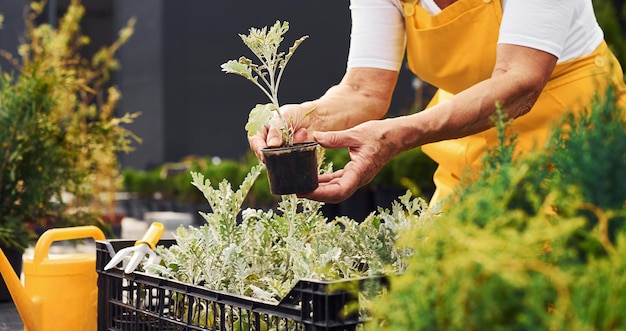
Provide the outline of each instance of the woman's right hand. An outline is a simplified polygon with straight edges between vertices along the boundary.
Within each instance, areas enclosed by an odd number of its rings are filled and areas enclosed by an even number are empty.
[[[311,126],[314,122],[307,118],[310,116],[316,116],[310,111],[315,107],[313,102],[307,102],[300,104],[291,104],[281,107],[281,114],[283,118],[292,124],[295,131],[294,138],[294,142],[313,141],[312,136],[309,136],[309,132],[312,132]],[[274,125],[266,125],[263,130],[255,135],[248,137],[248,141],[251,148],[259,160],[263,161],[262,149],[270,147],[277,147],[281,146],[282,142],[281,134],[278,128],[280,123],[280,119],[277,114],[270,122]]]

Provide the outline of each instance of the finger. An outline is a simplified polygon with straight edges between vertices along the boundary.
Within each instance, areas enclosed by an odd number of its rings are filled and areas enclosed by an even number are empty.
[[[329,173],[321,174],[318,176],[318,183],[327,183],[339,178],[343,175],[344,170],[343,169],[339,169],[339,170]]]
[[[320,176],[320,181],[318,187],[313,191],[299,196],[305,198],[312,200],[330,203],[338,203],[350,197],[359,187],[359,178],[355,172],[349,171],[339,171],[335,173],[323,175]]]
[[[282,138],[280,132],[276,127],[273,126],[268,129],[267,134],[266,143],[267,147],[280,147],[282,143]]]
[[[261,151],[263,149],[267,147],[265,136],[266,135],[262,135],[258,134],[247,138],[250,146],[250,148],[255,154],[257,158],[258,159],[263,162],[263,155]]]
[[[312,141],[315,139],[314,138],[311,131],[310,131],[305,128],[300,128],[295,132],[294,137],[294,142],[307,142]]]
[[[350,134],[346,133],[346,131],[333,131],[327,132],[315,131],[313,135],[314,140],[322,146],[326,148],[333,148],[354,147],[358,142],[354,140]]]

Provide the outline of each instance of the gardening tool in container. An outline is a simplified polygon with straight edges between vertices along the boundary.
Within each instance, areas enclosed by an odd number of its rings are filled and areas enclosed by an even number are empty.
[[[118,251],[104,268],[104,270],[108,270],[122,263],[125,273],[132,273],[147,255],[147,264],[156,264],[160,262],[160,257],[153,251],[161,236],[164,231],[164,225],[159,222],[153,222],[141,240],[137,241],[134,246],[124,248]]]
[[[97,289],[96,254],[85,253],[48,255],[52,242],[90,238],[97,240],[105,240],[105,234],[96,226],[77,226],[77,227],[57,228],[48,230],[41,235],[36,244],[32,258],[25,257],[23,262],[24,286],[20,280],[20,276],[14,272],[4,253],[0,249],[0,271],[27,331],[83,330],[88,331],[97,329]]]

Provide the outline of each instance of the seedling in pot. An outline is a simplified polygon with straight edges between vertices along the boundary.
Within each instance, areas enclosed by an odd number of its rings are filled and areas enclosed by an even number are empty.
[[[264,126],[270,124],[280,129],[283,147],[292,146],[294,134],[293,118],[284,118],[280,111],[278,96],[279,87],[284,70],[287,64],[298,47],[308,36],[303,36],[294,42],[293,46],[290,47],[288,53],[280,52],[279,47],[284,35],[289,30],[289,23],[277,21],[273,26],[260,29],[250,28],[248,35],[239,34],[246,46],[256,55],[261,64],[256,64],[251,60],[243,56],[236,60],[231,60],[221,65],[222,71],[239,75],[244,77],[261,89],[271,102],[267,104],[258,104],[250,112],[248,121],[245,128],[250,137],[263,130]],[[280,123],[273,123],[272,118],[276,115]]]
[[[273,26],[260,29],[250,28],[248,35],[239,34],[246,46],[255,54],[261,64],[256,64],[251,60],[243,56],[236,60],[231,60],[221,65],[222,71],[239,75],[244,77],[256,85],[271,101],[267,104],[258,104],[250,111],[248,121],[245,128],[249,136],[253,136],[263,130],[266,125],[278,128],[282,141],[281,148],[268,148],[263,150],[272,192],[278,194],[305,193],[311,191],[317,187],[317,165],[316,150],[317,144],[313,142],[294,144],[294,136],[297,125],[292,117],[286,118],[280,111],[280,104],[278,100],[279,87],[284,69],[298,47],[308,36],[303,36],[296,40],[287,53],[279,51],[283,36],[289,30],[289,23],[277,21]],[[301,151],[295,151],[291,148],[304,149],[305,156],[298,155]],[[305,115],[309,114],[315,109],[311,109]],[[281,168],[274,172],[275,167]]]

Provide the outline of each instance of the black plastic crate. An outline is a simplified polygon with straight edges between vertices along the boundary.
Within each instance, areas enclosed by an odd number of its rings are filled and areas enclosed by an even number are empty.
[[[255,330],[313,330],[328,331],[355,330],[365,321],[358,313],[344,314],[346,305],[355,301],[357,296],[355,291],[349,289],[358,289],[367,281],[385,285],[385,278],[329,281],[300,280],[280,303],[274,304],[247,297],[209,289],[139,272],[127,274],[117,267],[104,272],[104,267],[111,259],[111,248],[116,252],[123,248],[134,245],[134,241],[122,240],[96,241],[97,255],[96,267],[98,275],[98,330],[121,330],[125,331],[164,330],[236,330],[240,331]],[[169,246],[176,243],[172,240],[162,240],[159,245]]]

